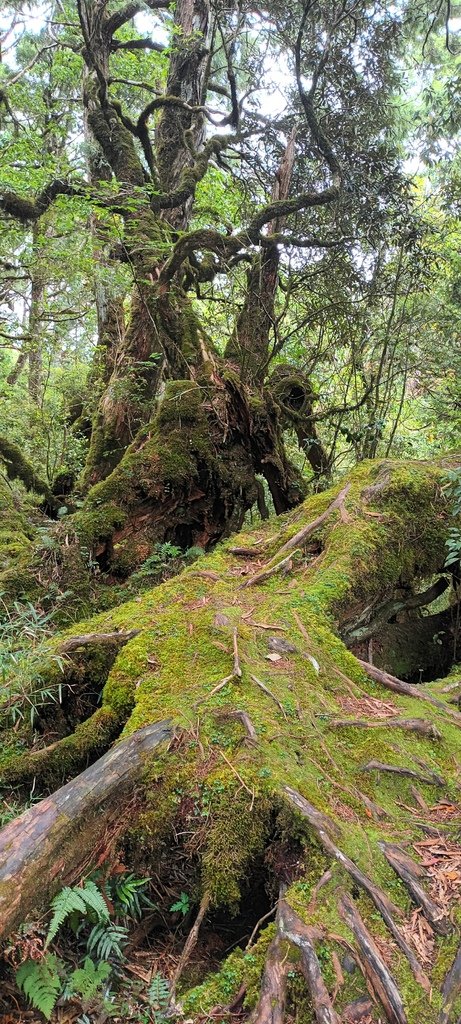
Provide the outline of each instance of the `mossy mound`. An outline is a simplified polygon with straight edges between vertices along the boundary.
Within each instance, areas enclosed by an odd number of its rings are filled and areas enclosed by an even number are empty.
[[[382,842],[400,845],[415,861],[425,860],[423,840],[441,836],[448,852],[423,882],[436,901],[441,872],[448,871],[452,849],[457,849],[461,816],[458,771],[460,719],[440,683],[426,684],[407,697],[371,680],[340,639],[341,630],[372,603],[390,597],[396,588],[415,587],[443,568],[449,511],[442,489],[445,467],[411,463],[372,462],[353,470],[342,501],[327,513],[341,488],[311,498],[295,511],[221,544],[213,553],[142,597],[78,625],[78,633],[134,628],[140,632],[121,649],[104,685],[102,704],[125,720],[125,736],[145,725],[171,717],[177,728],[172,750],[144,768],[144,806],[127,842],[143,869],[167,878],[189,849],[191,898],[195,904],[207,893],[212,910],[234,915],[242,898],[251,902],[254,864],[266,866],[270,886],[287,885],[286,901],[314,931],[325,983],[339,1015],[367,986],[358,968],[339,982],[334,966],[355,943],[340,910],[340,894],[348,892],[395,979],[409,1024],[436,1023],[444,1001],[440,988],[459,942],[461,910],[455,885],[439,911],[455,924],[450,934],[425,933],[423,947],[408,890],[384,855]],[[220,971],[190,987],[185,975],[180,1000],[188,1019],[199,1020],[218,1005],[227,1006],[242,984],[248,1010],[258,1001],[260,978],[275,928],[270,924],[249,951],[235,950],[224,962]],[[353,881],[345,857],[394,903],[397,926],[432,987],[430,998],[367,892]],[[299,956],[286,946],[291,965],[289,998],[303,1024],[316,1018],[299,976]],[[294,806],[285,787],[302,795],[329,823],[326,828],[344,859],[329,855],[318,827]],[[401,725],[414,720],[425,722],[426,731]],[[318,518],[320,525],[312,532],[299,533]],[[461,1008],[457,993],[452,1010],[454,1021]],[[433,695],[443,702],[441,707],[420,698]]]

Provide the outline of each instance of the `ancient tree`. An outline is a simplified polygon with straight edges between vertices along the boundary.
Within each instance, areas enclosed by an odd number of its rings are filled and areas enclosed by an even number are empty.
[[[390,114],[382,100],[384,86],[392,81],[391,56],[398,23],[363,4],[295,5],[288,10],[226,10],[202,0],[182,0],[171,15],[166,0],[149,0],[151,34],[144,36],[136,27],[137,4],[118,6],[83,1],[77,5],[78,22],[66,20],[50,45],[66,47],[81,59],[82,123],[86,148],[87,179],[71,167],[33,196],[3,189],[0,202],[4,214],[27,226],[36,224],[51,208],[65,208],[66,200],[86,204],[94,241],[95,291],[99,337],[87,400],[75,425],[89,440],[88,460],[75,492],[88,496],[81,514],[75,517],[76,532],[94,549],[103,568],[134,567],[157,539],[206,547],[239,526],[247,510],[261,498],[261,477],[265,479],[277,514],[295,507],[305,492],[305,483],[286,454],[285,433],[291,431],[317,478],[329,473],[329,457],[318,434],[314,391],[303,369],[282,361],[286,337],[277,329],[281,307],[289,308],[291,289],[288,261],[305,268],[355,244],[372,245],[382,229],[382,203],[386,198],[388,227],[409,201],[392,146],[386,136]],[[200,303],[213,296],[214,283],[238,281],[242,296],[227,339],[212,338],[201,317]],[[164,81],[126,81],[117,64],[120,54],[162,53]],[[285,114],[273,117],[262,108],[271,61],[283,62],[290,91]],[[233,224],[215,210],[210,175],[215,174],[239,197]],[[117,262],[125,267],[132,283],[126,299],[111,295],[106,283]],[[210,209],[204,204],[203,189],[210,188]],[[355,397],[358,406],[366,401],[368,391]]]

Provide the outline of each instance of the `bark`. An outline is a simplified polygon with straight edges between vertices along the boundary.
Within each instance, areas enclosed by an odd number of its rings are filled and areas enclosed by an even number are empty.
[[[117,745],[73,781],[25,812],[0,832],[0,939],[5,939],[30,913],[49,901],[62,886],[80,877],[88,858],[93,859],[99,843],[110,826],[116,826],[131,795],[145,759],[172,736],[168,721],[143,728]],[[40,904],[37,903],[37,878],[40,878]]]
[[[168,540],[184,548],[195,546],[206,548],[242,525],[246,511],[257,501],[258,487],[255,473],[265,473],[277,512],[283,512],[297,504],[303,493],[303,481],[286,458],[279,434],[276,415],[262,403],[254,407],[251,398],[233,375],[219,377],[216,371],[212,382],[199,384],[187,379],[168,383],[156,419],[139,434],[112,475],[90,491],[82,510],[73,517],[74,528],[99,560],[102,568],[126,574],[146,558],[154,543]]]

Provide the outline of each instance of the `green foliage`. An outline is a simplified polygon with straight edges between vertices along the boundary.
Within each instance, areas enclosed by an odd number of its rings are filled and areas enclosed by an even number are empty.
[[[43,1014],[49,1020],[51,1016],[57,999],[61,989],[61,981],[60,972],[63,966],[62,962],[55,954],[49,953],[39,960],[26,960],[18,969],[16,973],[16,981],[19,987],[27,997],[30,1003]]]
[[[88,1003],[102,987],[107,980],[111,972],[111,964],[102,961],[97,964],[88,956],[84,961],[83,967],[77,969],[69,976],[68,986],[71,991],[81,997],[84,1003]]]
[[[106,883],[106,891],[112,900],[114,907],[114,912],[116,916],[126,920],[132,919],[136,920],[141,918],[143,907],[151,907],[152,903],[144,891],[144,890],[150,879],[138,879],[132,874],[127,874],[115,880],[111,885]]]
[[[160,973],[156,973],[153,977],[148,988],[147,996],[154,1020],[154,1024],[162,1024],[166,1019],[166,1011],[168,1007],[169,999],[169,989],[168,982]]]
[[[128,931],[126,926],[105,921],[97,924],[92,928],[87,940],[87,949],[89,954],[93,954],[97,957],[98,961],[113,959],[120,961],[123,959],[123,948],[126,944],[128,940]]]
[[[189,912],[190,908],[190,898],[187,893],[182,891],[180,895],[178,900],[174,902],[170,908],[170,912],[180,912],[184,916]]]
[[[109,922],[109,913],[107,904],[102,894],[93,881],[87,879],[82,887],[64,887],[53,899],[51,905],[53,912],[45,943],[45,949],[54,938],[62,925],[73,915],[85,917],[91,915],[96,918],[97,922]]]
[[[52,613],[46,614],[29,603],[15,602],[9,607],[4,602],[0,593],[0,681],[2,685],[2,692],[0,698],[0,719],[14,724],[20,720],[28,719],[33,727],[39,709],[51,703],[60,703],[62,699],[62,686],[60,682],[51,687],[44,683],[42,673],[43,665],[53,663],[61,670],[63,666],[63,659],[55,653],[50,651],[45,642],[50,633]]]
[[[452,520],[457,523],[449,528],[446,542],[447,554],[445,562],[446,567],[451,566],[459,560],[461,556],[461,528],[458,524],[461,516],[461,470],[456,470],[447,472],[449,484],[446,490],[450,500],[450,504]]]

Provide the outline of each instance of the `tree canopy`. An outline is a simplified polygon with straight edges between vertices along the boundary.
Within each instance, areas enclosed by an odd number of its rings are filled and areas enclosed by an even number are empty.
[[[461,579],[461,319],[460,10],[431,0],[228,0],[5,0],[0,18],[0,1017],[10,1024],[28,1020],[200,1024],[214,1020],[231,1024],[458,1024],[461,1019],[461,802],[459,790]]]

